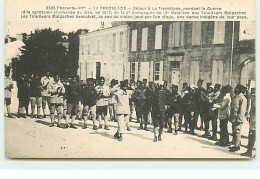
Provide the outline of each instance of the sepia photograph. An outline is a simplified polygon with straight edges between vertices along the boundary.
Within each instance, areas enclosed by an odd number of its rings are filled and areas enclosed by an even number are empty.
[[[110,159],[250,159],[256,156],[256,103],[255,90],[256,86],[255,21],[227,21],[216,20],[204,21],[197,20],[185,21],[171,20],[165,21],[120,21],[116,20],[92,20],[87,23],[76,23],[63,21],[55,23],[39,20],[38,22],[5,20],[4,88],[5,156],[9,158],[57,158]]]

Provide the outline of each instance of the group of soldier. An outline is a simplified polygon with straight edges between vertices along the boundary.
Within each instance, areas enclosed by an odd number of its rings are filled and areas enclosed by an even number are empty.
[[[167,128],[169,133],[173,133],[178,136],[178,131],[182,131],[182,127],[184,127],[184,132],[194,135],[196,129],[205,131],[203,137],[216,141],[216,145],[228,147],[230,152],[234,152],[240,150],[241,138],[241,128],[247,118],[250,123],[250,128],[247,152],[240,154],[251,158],[255,140],[255,88],[248,90],[245,86],[238,84],[233,91],[230,85],[222,86],[218,84],[213,85],[208,82],[207,89],[202,88],[203,80],[199,79],[196,86],[191,84],[184,83],[182,91],[180,93],[177,85],[172,85],[170,92],[166,81],[152,82],[148,83],[147,79],[135,82],[131,80],[120,81],[113,79],[108,87],[104,77],[101,77],[97,80],[90,78],[87,79],[85,84],[81,84],[76,76],[67,78],[62,78],[58,75],[51,77],[49,72],[46,72],[45,76],[41,77],[36,74],[32,76],[24,74],[17,80],[18,96],[19,100],[18,117],[24,117],[29,116],[28,111],[29,102],[31,105],[31,117],[46,118],[47,110],[49,107],[51,123],[49,127],[53,127],[56,116],[58,120],[57,127],[76,129],[75,120],[83,118],[84,123],[82,128],[86,130],[88,118],[93,121],[93,130],[97,130],[103,128],[102,123],[104,119],[104,129],[109,130],[108,125],[109,121],[117,121],[118,125],[118,129],[114,136],[120,141],[122,141],[125,128],[129,131],[131,131],[129,123],[135,118],[137,123],[140,123],[139,130],[149,131],[148,127],[149,123],[153,125],[154,138],[153,142],[162,141],[163,128]],[[6,72],[5,83],[5,101],[8,117],[13,118],[10,112],[12,81],[8,72]],[[232,122],[232,142],[229,141],[228,122]],[[220,139],[218,140],[217,136],[218,120],[220,129]],[[61,120],[65,118],[65,123],[62,127]],[[212,135],[210,132],[210,120],[212,125]],[[43,116],[40,115],[41,107],[43,110]],[[37,113],[34,112],[37,107]],[[200,122],[200,126],[196,125]]]

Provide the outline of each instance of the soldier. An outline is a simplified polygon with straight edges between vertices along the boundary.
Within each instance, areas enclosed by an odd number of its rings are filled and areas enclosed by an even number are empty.
[[[96,112],[96,103],[98,99],[98,95],[95,89],[94,82],[93,78],[88,78],[86,88],[83,89],[81,93],[83,104],[83,116],[84,124],[82,128],[85,129],[87,128],[87,121],[90,117],[93,121],[93,130],[97,130]]]
[[[41,79],[42,89],[41,93],[42,99],[43,117],[44,118],[46,118],[46,102],[48,105],[49,107],[50,99],[50,93],[48,93],[48,89],[49,85],[51,85],[53,83],[53,79],[54,78],[50,77],[50,74],[48,70],[46,73],[46,76],[43,76]]]
[[[78,113],[80,97],[80,86],[77,81],[77,78],[75,77],[73,77],[71,81],[69,86],[68,86],[66,90],[67,106],[67,110],[66,121],[64,127],[64,128],[68,128],[69,127],[68,123],[71,116],[71,123],[70,128],[77,129],[77,128],[74,124],[76,117],[77,113]]]
[[[140,121],[140,128],[139,126],[138,130],[145,129],[143,128],[145,127],[143,126],[147,127],[147,120],[146,120],[147,118],[146,117],[143,122],[143,118],[143,110],[146,98],[145,94],[145,90],[143,85],[141,81],[137,81],[137,88],[134,92],[132,96],[133,101],[134,99],[136,113],[137,117],[137,121]],[[144,126],[142,125],[144,124]]]
[[[123,137],[122,134],[123,136],[125,126],[127,125],[130,112],[130,108],[129,103],[130,94],[128,90],[127,91],[128,85],[128,83],[125,79],[120,85],[120,89],[114,93],[116,98],[115,98],[117,102],[117,107],[116,112],[118,125],[118,129],[115,135],[113,136],[116,138],[120,141],[122,141]]]
[[[63,85],[60,81],[60,79],[59,75],[56,75],[53,82],[49,85],[48,86],[48,92],[50,95],[50,113],[51,123],[49,127],[53,127],[54,125],[55,116],[54,115],[55,111],[57,111],[58,120],[58,124],[57,127],[61,127],[60,122],[61,122],[62,114],[63,97],[65,93],[65,89]],[[65,125],[64,127],[66,127]]]
[[[174,123],[174,128],[175,130],[174,135],[176,135],[178,134],[179,126],[179,117],[181,109],[180,106],[181,101],[181,97],[178,93],[178,86],[176,85],[172,85],[172,92],[169,96],[169,114],[169,130],[166,132],[171,133],[172,133],[173,125]]]
[[[63,118],[66,119],[67,109],[67,100],[66,93],[65,93],[63,97]],[[67,90],[67,89],[69,85],[69,81],[72,81],[70,80],[72,79],[68,80],[70,79],[64,77],[61,81],[65,89],[66,92]]]
[[[40,114],[40,110],[42,105],[42,99],[41,95],[42,87],[40,79],[38,74],[35,74],[30,83],[30,94],[31,110],[31,115],[32,117],[36,117],[40,119],[41,118]],[[37,116],[35,116],[35,107],[37,104]]]
[[[218,109],[214,107],[213,107],[212,107],[210,111],[210,118],[212,121],[212,137],[209,139],[216,141],[217,141],[217,125],[218,113]],[[210,105],[214,106],[214,104],[220,102],[218,101],[219,99],[221,85],[219,84],[215,84],[214,89],[214,93],[211,97],[210,103],[212,104]]]
[[[195,118],[196,114],[196,107],[197,97],[195,93],[195,89],[196,89],[195,85],[190,85],[190,87],[188,89],[189,92],[185,94],[184,98],[183,96],[183,101],[185,108],[184,114],[185,118],[185,133],[188,133],[187,129],[187,125],[189,124],[190,132],[192,135],[195,135],[195,128],[196,122]]]
[[[5,98],[4,100],[7,112],[7,116],[10,118],[14,118],[11,114],[11,112],[10,108],[12,95],[13,83],[11,77],[10,79],[10,74],[9,70],[6,70],[5,72],[4,87],[5,94],[4,98]]]
[[[246,87],[240,84],[238,84],[235,88],[234,90],[235,96],[233,100],[232,99],[232,104],[231,117],[230,122],[232,123],[232,127],[234,140],[234,146],[229,148],[230,150],[228,151],[233,152],[240,150],[241,136],[241,129],[244,122],[246,118],[247,100],[244,95],[244,94],[246,91]]]
[[[130,102],[129,100],[130,106],[130,116],[129,120],[132,121],[134,115],[135,107],[134,100],[133,102],[132,96],[134,92],[135,88],[135,84],[134,80],[131,79],[130,82],[128,89],[130,92],[131,90]]]
[[[220,138],[216,145],[224,146],[228,146],[229,144],[229,138],[228,127],[228,123],[230,115],[230,108],[231,98],[229,88],[228,86],[223,86],[221,90],[220,99],[219,103],[213,105],[218,109],[218,117],[220,121]]]
[[[104,85],[105,81],[105,78],[100,76],[99,85],[95,87],[97,93],[99,97],[99,98],[96,103],[96,112],[99,122],[99,128],[102,128],[102,123],[101,125],[102,116],[104,119],[105,126],[104,128],[105,130],[109,130],[108,125],[108,118],[107,114],[108,110],[108,98],[110,97],[110,93],[109,88],[108,86]]]
[[[164,87],[163,82],[160,82],[159,87],[157,90],[155,90],[151,96],[152,106],[152,115],[154,130],[154,142],[161,141],[162,139],[162,134],[164,125],[165,117],[165,113],[167,109],[168,99],[168,94],[165,88]]]
[[[109,102],[109,109],[110,119],[111,121],[115,121],[116,123],[116,117],[115,119],[116,115],[115,117],[116,111],[115,112],[116,108],[116,102],[115,97],[113,94],[109,99],[108,104]],[[110,83],[110,93],[116,89],[114,88],[118,88],[117,83],[118,85],[118,80],[112,79]]]
[[[169,127],[170,129],[170,124],[168,118],[169,120],[170,112],[168,108],[165,113],[165,116],[164,121],[165,119],[164,123],[164,127],[167,128]],[[168,97],[170,93],[170,90],[167,89],[168,85],[167,81],[163,81],[163,87],[165,90],[167,94]]]
[[[210,118],[210,114],[209,116],[212,106],[212,101],[213,97],[211,96],[214,96],[214,91],[213,93],[214,86],[210,84],[209,86],[208,84],[207,93],[207,94],[204,107],[205,113],[204,112],[205,116],[204,117],[205,131],[204,135],[201,136],[207,138],[211,137],[210,134],[209,127],[209,123],[211,119]]]
[[[186,96],[184,95],[188,93],[188,85],[187,83],[183,83],[183,88],[180,94],[181,98],[180,105],[180,109],[179,124],[179,129],[177,130],[181,131],[182,123],[182,121],[185,116],[184,115],[185,110],[186,112],[185,106],[183,101],[183,97]]]
[[[249,103],[247,115],[247,119],[249,122],[249,131],[248,140],[247,151],[244,153],[239,154],[242,156],[251,157],[252,157],[252,151],[255,143],[256,137],[256,116],[255,109],[256,111],[255,101],[256,103],[255,94],[255,88],[251,88],[251,94],[249,98]]]
[[[17,83],[18,93],[19,103],[18,114],[18,118],[21,117],[26,118],[26,114],[28,117],[28,107],[30,99],[30,82],[28,76],[29,75],[24,74],[18,79]]]

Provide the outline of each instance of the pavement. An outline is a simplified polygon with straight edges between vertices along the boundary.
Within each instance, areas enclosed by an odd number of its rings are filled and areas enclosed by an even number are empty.
[[[143,159],[147,158],[164,159],[217,159],[249,159],[239,155],[246,151],[248,128],[248,124],[245,123],[243,130],[242,146],[240,151],[232,153],[228,152],[228,148],[216,146],[214,141],[200,137],[205,132],[196,130],[196,135],[192,135],[181,132],[177,135],[166,133],[167,129],[164,129],[161,142],[153,142],[153,134],[151,125],[148,127],[151,131],[137,130],[140,124],[133,122],[129,123],[132,131],[127,131],[123,136],[123,141],[116,140],[113,136],[117,129],[117,123],[110,121],[109,126],[110,130],[100,129],[95,132],[92,128],[92,121],[88,120],[88,129],[82,129],[83,121],[76,120],[76,125],[79,129],[66,129],[55,127],[49,128],[50,118],[39,119],[27,117],[28,118],[9,118],[5,117],[5,156],[8,158],[86,158],[90,159],[97,158],[114,158]],[[17,97],[13,95],[11,112],[16,113],[18,105]],[[231,124],[229,124],[229,132],[231,132]],[[64,125],[65,120],[62,120],[62,125]],[[13,90],[14,95],[16,89]]]

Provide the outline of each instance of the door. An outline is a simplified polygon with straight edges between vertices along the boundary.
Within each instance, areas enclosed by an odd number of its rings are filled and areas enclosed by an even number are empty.
[[[96,62],[96,79],[98,80],[100,78],[101,70],[101,63],[100,62]]]
[[[172,69],[171,78],[171,85],[178,85],[179,87],[180,74],[180,70],[174,69]]]

